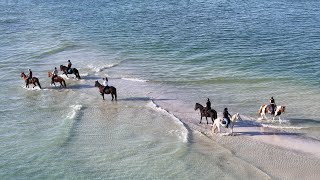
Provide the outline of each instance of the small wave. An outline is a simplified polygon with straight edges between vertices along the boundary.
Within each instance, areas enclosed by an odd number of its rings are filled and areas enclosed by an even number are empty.
[[[70,108],[70,109],[66,116],[62,119],[57,132],[58,133],[55,137],[53,143],[63,146],[67,145],[71,140],[72,134],[77,122],[76,119],[82,107],[82,105],[78,105],[73,105],[69,106]]]
[[[76,116],[77,112],[79,112],[81,110],[82,106],[83,105],[71,105],[70,108],[71,106],[72,110],[67,116],[68,119],[74,119]]]
[[[47,51],[41,53],[37,55],[33,56],[33,58],[42,58],[55,54],[57,54],[64,51],[76,48],[78,46],[70,44],[69,44],[66,44],[62,45],[63,46],[57,48],[53,48]]]
[[[186,127],[184,125],[180,119],[175,116],[159,106],[152,101],[149,101],[151,102],[147,105],[150,107],[164,114],[169,116],[170,117],[175,120],[175,122],[183,127],[183,131],[179,131],[181,132],[181,135],[178,137],[181,138],[184,143],[187,143],[188,141],[188,131]]]
[[[134,78],[121,78],[121,79],[130,81],[141,82],[146,82],[149,80],[145,80]]]
[[[103,71],[103,70],[111,68],[116,66],[119,64],[114,64],[106,65],[98,67],[91,64],[87,66],[89,67],[88,68],[92,69],[93,71],[97,73]]]
[[[25,87],[25,85],[22,85],[24,86],[20,86],[23,88],[30,91],[37,90],[43,90],[41,89],[39,88],[41,87],[37,86],[33,88],[33,85],[29,85],[29,88]]]
[[[306,127],[301,127],[287,126],[280,126],[265,124],[261,124],[261,126],[270,128],[279,129],[294,129],[298,130],[308,128]]]

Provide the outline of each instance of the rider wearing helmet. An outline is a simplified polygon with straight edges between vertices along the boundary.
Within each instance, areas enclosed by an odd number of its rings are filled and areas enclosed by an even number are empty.
[[[109,88],[108,83],[108,78],[106,77],[102,79],[105,80],[103,82],[103,86],[105,86],[104,90],[102,91],[105,92],[105,90]]]
[[[230,123],[230,119],[231,115],[229,113],[227,108],[225,108],[223,112],[223,119],[224,117],[227,121],[226,128],[228,128],[228,126]]]
[[[70,69],[71,69],[72,64],[70,60],[68,60],[67,69],[67,74],[68,72],[71,73]]]
[[[58,76],[58,71],[56,67],[55,68],[53,72],[52,71],[53,76],[52,74],[52,79],[51,84],[55,83],[54,82],[54,78]]]
[[[209,98],[207,98],[206,106],[205,111],[206,112],[210,111],[211,109],[211,103]]]
[[[273,115],[275,113],[275,109],[276,105],[275,107],[275,101],[273,97],[271,97],[270,100],[271,114]]]
[[[27,77],[26,81],[27,79],[27,83],[29,83],[29,82],[32,78],[32,73],[31,69],[28,69],[29,73],[28,73]]]

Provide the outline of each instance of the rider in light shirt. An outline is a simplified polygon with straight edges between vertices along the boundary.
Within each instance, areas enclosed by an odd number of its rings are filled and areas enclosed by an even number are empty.
[[[109,88],[108,83],[108,78],[106,77],[102,79],[105,80],[103,82],[103,86],[105,86],[104,91]]]
[[[56,67],[55,68],[53,72],[52,71],[53,76],[52,74],[52,80],[51,84],[55,83],[54,82],[54,78],[58,76],[58,71]]]

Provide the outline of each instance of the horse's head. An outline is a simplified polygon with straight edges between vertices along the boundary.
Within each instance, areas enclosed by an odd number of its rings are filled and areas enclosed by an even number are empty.
[[[201,104],[197,103],[196,102],[194,110],[197,111],[195,110],[199,109],[199,105]]]
[[[281,106],[280,109],[281,112],[285,112],[285,107],[287,106]]]
[[[95,87],[98,87],[100,84],[96,79],[95,83]]]
[[[52,72],[49,71],[48,73],[48,77],[51,77],[52,76]]]
[[[63,71],[63,65],[60,65],[60,71]]]
[[[24,72],[21,72],[20,77],[25,77],[26,76]]]
[[[242,119],[240,115],[238,114],[240,113],[237,113],[233,115],[232,118],[233,121],[238,121],[236,120],[241,121],[242,121]]]

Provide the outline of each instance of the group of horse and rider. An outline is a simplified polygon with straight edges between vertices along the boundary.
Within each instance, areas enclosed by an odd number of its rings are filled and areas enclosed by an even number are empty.
[[[196,102],[195,109],[196,110],[200,109],[200,115],[201,115],[199,124],[200,123],[201,124],[202,117],[205,117],[208,125],[208,122],[207,117],[211,117],[211,118],[213,125],[212,131],[214,132],[216,128],[220,131],[220,126],[223,126],[227,128],[230,127],[232,134],[233,132],[233,127],[236,120],[241,119],[238,112],[232,116],[228,111],[228,108],[224,108],[223,113],[222,112],[223,116],[222,118],[217,118],[217,112],[213,109],[211,107],[211,102],[209,98],[207,98],[206,107],[204,107],[200,104]],[[262,119],[267,119],[266,114],[267,113],[272,114],[270,115],[274,118],[273,119],[277,116],[279,116],[279,120],[280,120],[280,116],[285,110],[285,106],[277,106],[275,103],[275,98],[271,97],[268,105],[261,105],[258,112]]]
[[[27,89],[29,86],[29,84],[33,84],[34,85],[33,88],[38,85],[41,90],[41,86],[38,78],[33,76],[33,71],[32,73],[31,69],[28,69],[28,73],[27,75],[23,72],[21,73],[21,77],[25,80],[26,86]],[[58,70],[56,66],[52,72],[48,72],[48,77],[51,77],[51,84],[55,85],[55,82],[59,82],[61,86],[65,88],[66,86],[66,84],[63,78],[59,76],[58,75]],[[68,74],[75,74],[78,79],[80,79],[81,78],[77,69],[75,68],[71,68],[72,64],[70,60],[68,60],[68,62],[67,66],[63,66],[63,65],[60,66],[60,70],[68,77],[67,73]]]
[[[116,88],[108,85],[108,79],[109,78],[105,77],[103,78],[103,82],[102,86],[97,80],[95,83],[95,87],[99,87],[99,91],[103,98],[104,100],[104,94],[111,94],[112,98],[112,100],[117,100]],[[28,69],[28,73],[27,75],[23,72],[21,73],[21,77],[25,80],[26,86],[27,89],[29,86],[29,84],[34,84],[33,88],[38,85],[41,90],[41,86],[38,78],[34,77],[32,72],[31,69]],[[58,70],[56,66],[53,71],[49,71],[48,73],[48,77],[51,77],[51,85],[55,85],[55,82],[59,82],[61,87],[66,88],[66,84],[64,79],[62,77],[58,76]],[[76,68],[72,68],[72,64],[70,60],[68,60],[68,62],[67,66],[60,65],[60,71],[62,71],[68,78],[68,74],[73,74],[75,75],[77,79],[81,79],[79,72]]]

